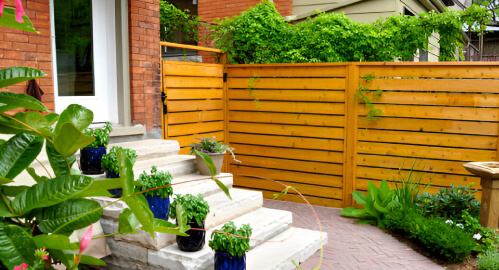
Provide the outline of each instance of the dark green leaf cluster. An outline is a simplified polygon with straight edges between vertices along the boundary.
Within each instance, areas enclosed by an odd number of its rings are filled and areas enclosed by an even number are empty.
[[[434,12],[423,13],[418,16],[411,16],[399,15],[380,19],[372,23],[361,23],[350,20],[343,14],[323,13],[293,25],[285,21],[280,15],[273,4],[268,0],[264,1],[239,15],[221,21],[210,28],[214,32],[208,37],[213,37],[215,46],[228,54],[228,58],[231,63],[249,64],[278,63],[352,62],[363,61],[391,61],[398,60],[407,61],[414,57],[418,50],[428,50],[429,37],[434,33],[438,33],[440,37],[439,43],[440,47],[439,61],[456,61],[456,49],[462,55],[462,42],[461,30],[465,23],[472,26],[470,31],[482,31],[484,26],[490,21],[491,14],[486,8],[475,6],[464,11],[448,10],[440,15]]]
[[[197,197],[191,194],[182,195],[176,194],[176,197],[170,206],[169,217],[176,220],[176,208],[177,204],[181,204],[185,213],[187,213],[187,217],[188,223],[195,220],[200,227],[206,218],[206,217],[210,210],[208,203],[204,200],[202,195],[198,193]]]
[[[462,223],[462,213],[465,211],[475,218],[479,218],[480,207],[481,203],[476,199],[474,195],[477,191],[476,189],[471,189],[472,185],[471,183],[469,187],[465,186],[454,187],[451,183],[451,188],[439,188],[439,192],[432,194],[424,193],[417,198],[417,205],[424,216],[435,216],[453,220],[458,223]]]
[[[214,231],[211,235],[211,239],[209,242],[209,246],[214,250],[220,252],[226,252],[230,254],[235,257],[241,257],[246,252],[250,250],[249,242],[249,238],[252,234],[252,230],[249,224],[243,224],[239,230],[231,220],[219,230]]]
[[[181,31],[183,35],[186,40],[192,40],[197,41],[198,37],[198,25],[200,22],[200,18],[194,15],[188,14],[191,12],[187,9],[183,10],[183,11],[179,9],[172,4],[166,1],[160,1],[160,37],[161,41],[174,42],[174,31]]]
[[[113,130],[110,122],[106,122],[104,127],[103,128],[91,129],[93,128],[88,128],[84,130],[85,135],[94,137],[95,141],[85,147],[107,147],[107,146],[109,142],[109,133]]]
[[[399,209],[386,215],[387,226],[392,230],[400,232],[417,243],[427,251],[429,255],[454,263],[464,261],[470,256],[472,251],[476,249],[476,242],[472,239],[470,235],[460,228],[447,223],[444,219],[436,217],[426,218],[420,215],[416,208],[403,210]]]
[[[138,182],[142,185],[134,187],[136,192],[137,192],[168,185],[171,185],[172,178],[171,174],[167,171],[166,172],[162,171],[157,172],[157,167],[153,166],[151,169],[151,174],[148,174],[144,171],[139,177]],[[163,199],[168,197],[173,194],[173,190],[171,186],[170,186],[159,189],[151,190],[144,193],[144,196],[159,196]]]
[[[483,254],[478,256],[477,261],[477,265],[479,270],[494,270],[499,269],[499,250],[496,248],[492,248],[487,251],[487,252]]]
[[[363,193],[355,190],[352,194],[356,202],[365,208],[361,209],[353,207],[347,207],[339,211],[341,215],[360,219],[359,224],[371,224],[376,225],[381,228],[385,228],[386,226],[384,216],[394,210],[394,208],[400,206],[394,190],[390,190],[386,180],[383,180],[379,188],[372,182],[368,180],[368,192],[367,196]]]
[[[202,138],[195,138],[200,141],[202,142],[198,143],[193,143],[187,146],[192,148],[191,149],[190,154],[194,154],[194,150],[197,150],[204,153],[219,153],[221,154],[226,152],[227,151],[230,153],[234,160],[240,162],[235,158],[235,154],[233,152],[234,148],[232,148],[227,145],[222,144],[221,142],[216,140],[215,136],[213,136],[213,140],[210,139],[210,137]]]
[[[127,148],[123,148],[118,146],[114,146],[110,149],[109,153],[103,155],[101,161],[101,168],[106,169],[115,174],[119,174],[119,170],[117,152],[118,149],[121,150],[124,155],[128,157],[131,161],[132,165],[134,164],[137,157],[136,151]]]
[[[491,249],[497,249],[499,246],[499,235],[496,231],[491,228],[481,226],[478,219],[472,216],[465,210],[462,215],[464,230],[471,235],[478,236],[479,239],[476,239],[478,245],[476,249],[477,253],[483,253]]]

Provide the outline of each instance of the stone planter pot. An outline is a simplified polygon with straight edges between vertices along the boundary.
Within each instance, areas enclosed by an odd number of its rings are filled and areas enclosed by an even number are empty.
[[[223,163],[225,153],[204,153],[211,157],[216,168],[216,175],[220,174]],[[211,175],[211,173],[208,167],[204,161],[200,156],[196,154],[196,161],[197,169],[200,173],[202,175]]]
[[[108,192],[112,194],[113,196],[113,198],[120,198],[122,195],[122,188],[117,188],[115,189],[108,189]],[[120,176],[119,174],[115,174],[115,173],[110,171],[106,169],[105,171],[106,177],[107,178],[119,178]]]
[[[176,241],[180,250],[190,252],[201,250],[204,247],[206,231],[202,230],[188,230],[186,233],[190,236],[186,237],[176,235]],[[201,226],[199,226],[195,220],[187,223],[187,224],[191,226],[191,228],[199,228],[204,229],[204,221],[203,221]]]
[[[225,252],[220,252],[216,251],[215,254],[215,270],[245,270],[246,268],[246,253],[244,253],[242,257],[235,257]]]
[[[80,154],[80,168],[83,174],[101,174],[105,172],[101,167],[101,160],[103,155],[106,154],[106,148],[104,147],[92,148],[89,147],[81,149]]]
[[[169,197],[162,199],[161,197],[157,196],[145,196],[145,197],[148,202],[150,209],[154,215],[154,218],[167,220],[168,219],[169,209],[170,202]]]

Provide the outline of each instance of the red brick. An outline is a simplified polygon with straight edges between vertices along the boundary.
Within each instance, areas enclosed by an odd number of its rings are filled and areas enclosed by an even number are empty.
[[[25,43],[29,41],[28,39],[28,35],[26,34],[7,33],[6,33],[4,33],[4,40],[8,41],[17,42],[23,42]]]

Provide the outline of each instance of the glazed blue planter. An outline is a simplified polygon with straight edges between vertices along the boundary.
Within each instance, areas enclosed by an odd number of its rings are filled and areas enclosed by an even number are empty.
[[[154,215],[154,218],[167,220],[168,218],[169,208],[170,202],[169,197],[163,199],[159,196],[145,196],[148,202],[150,209]]]
[[[245,254],[244,252],[242,257],[235,257],[228,253],[224,252],[220,252],[216,251],[215,254],[215,270],[245,270],[246,268],[246,252]]]
[[[122,195],[122,188],[117,188],[115,189],[108,189],[108,192],[112,194],[113,196],[113,198],[120,198]],[[115,173],[110,171],[106,169],[105,171],[106,177],[107,178],[119,178],[120,176],[119,174],[115,174]]]
[[[190,252],[201,250],[204,247],[206,231],[202,230],[189,230],[186,232],[189,236],[185,237],[176,235],[176,241],[178,246],[180,250]],[[186,223],[192,228],[199,228],[204,229],[204,220],[200,227],[195,220]]]
[[[89,147],[81,149],[80,154],[80,167],[83,174],[101,174],[105,171],[101,167],[101,160],[103,155],[106,154],[106,148],[104,147],[92,148]]]

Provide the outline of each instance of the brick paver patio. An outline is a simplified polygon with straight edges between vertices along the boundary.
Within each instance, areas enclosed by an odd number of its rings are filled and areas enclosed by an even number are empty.
[[[314,206],[315,210],[319,216],[323,227],[323,231],[328,233],[328,243],[324,250],[324,255],[321,269],[332,269],[336,270],[347,269],[390,269],[394,270],[405,269],[422,269],[426,270],[441,269],[445,269],[424,256],[413,250],[405,244],[374,226],[366,225],[357,225],[354,219],[342,217],[339,213],[340,209],[324,207]],[[293,224],[296,227],[318,230],[318,226],[311,210],[307,205],[282,201],[264,200],[264,207],[293,211]],[[320,251],[319,251],[301,265],[304,269],[311,269],[317,266],[320,256]]]

